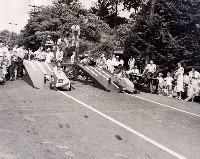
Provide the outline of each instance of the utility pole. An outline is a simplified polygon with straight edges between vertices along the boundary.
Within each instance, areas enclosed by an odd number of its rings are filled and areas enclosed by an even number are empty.
[[[7,43],[8,44],[13,37],[13,30],[14,26],[18,25],[15,23],[9,23],[9,25],[12,25],[12,30],[11,28],[12,31],[10,35],[9,34],[9,39]]]
[[[74,25],[71,27],[72,31],[73,37],[75,48],[75,64],[74,62],[75,67],[74,74],[74,78],[77,79],[78,77],[78,61],[79,47],[79,40],[80,30],[80,26],[78,25]]]
[[[198,33],[197,37],[198,35],[198,42],[200,39],[200,24],[196,24],[195,26],[196,26]],[[200,51],[200,45],[198,45],[198,51]]]
[[[115,17],[114,22],[114,30],[116,27],[117,23],[118,9],[118,2],[119,4],[118,0],[116,0],[115,3],[115,14],[114,12],[115,16],[114,19]]]
[[[154,13],[156,0],[152,0],[151,8],[150,17],[150,23],[152,24],[154,16]]]
[[[28,5],[33,8],[33,12],[30,14],[33,14],[34,18],[37,12],[38,6],[34,5]]]
[[[155,8],[156,0],[152,0],[151,6],[150,17],[150,25],[148,26],[152,27],[153,23],[154,17]],[[148,53],[145,58],[145,63],[149,63],[150,57],[149,53]],[[145,50],[149,52],[149,48],[150,50],[149,46],[150,47],[149,45],[148,48]],[[148,39],[149,44],[150,43],[150,39]]]

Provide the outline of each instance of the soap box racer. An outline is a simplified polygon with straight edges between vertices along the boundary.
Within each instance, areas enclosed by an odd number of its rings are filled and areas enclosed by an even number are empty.
[[[53,68],[53,71],[51,75],[50,86],[51,91],[52,89],[57,90],[58,88],[63,89],[68,89],[66,90],[71,91],[71,84],[68,78],[64,72],[63,71],[60,64],[59,62],[56,67]]]

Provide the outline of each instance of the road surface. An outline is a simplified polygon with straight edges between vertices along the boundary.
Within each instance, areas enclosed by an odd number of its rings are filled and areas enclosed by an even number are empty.
[[[134,96],[118,93],[110,93],[96,88],[83,81],[76,82],[72,82],[75,89],[69,92],[34,89],[23,81],[8,82],[0,88],[0,93],[1,97],[0,104],[0,159],[170,159],[177,158],[200,159],[200,105],[197,103],[188,103],[174,99],[155,95],[142,93],[138,95]]]

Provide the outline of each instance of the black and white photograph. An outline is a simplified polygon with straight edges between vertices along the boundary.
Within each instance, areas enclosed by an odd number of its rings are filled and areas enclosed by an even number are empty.
[[[200,159],[200,0],[0,0],[0,159]]]

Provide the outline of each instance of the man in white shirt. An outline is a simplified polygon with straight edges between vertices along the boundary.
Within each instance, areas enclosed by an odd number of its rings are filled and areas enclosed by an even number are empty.
[[[44,52],[42,47],[41,47],[35,52],[37,55],[38,62],[39,61],[45,61],[46,57],[46,52]]]
[[[120,65],[119,56],[116,56],[115,66],[119,66]]]
[[[76,24],[71,27],[73,36],[73,40],[75,40],[79,39],[80,33],[80,26],[77,24],[79,23]],[[78,37],[75,37],[76,36]]]
[[[8,47],[8,45],[7,47],[4,43],[2,49],[3,47],[3,53],[6,54],[9,52]]]
[[[155,93],[156,89],[155,79],[154,81],[152,78],[152,76],[153,78],[155,74],[154,74],[156,71],[156,66],[153,61],[154,60],[151,60],[149,65],[148,63],[143,73],[144,77],[146,77],[147,78],[149,83],[150,83],[150,89],[151,93]]]
[[[4,51],[3,47],[3,43],[1,41],[0,46],[0,65],[1,65],[3,61]]]
[[[133,69],[132,67],[132,69],[127,71],[127,74],[139,75],[139,71],[136,65],[135,65]]]
[[[156,66],[153,61],[154,60],[151,60],[149,65],[148,63],[146,68],[148,73],[155,73],[156,71]]]
[[[73,52],[73,54],[70,59],[71,61],[71,63],[75,63],[75,52]]]
[[[46,61],[44,62],[48,63],[51,63],[54,57],[54,53],[52,52],[50,48],[48,48],[47,51]]]
[[[56,57],[57,62],[62,63],[63,58],[63,54],[64,54],[62,50],[62,48],[57,46]]]
[[[121,58],[119,62],[122,67],[124,66],[124,60],[122,59]]]
[[[23,62],[25,54],[25,52],[24,47],[20,47],[16,49],[16,53],[18,57],[18,61],[17,64],[18,68],[17,69],[17,77],[18,79],[22,79],[23,77],[23,69],[24,65],[23,67]]]
[[[102,54],[99,59],[97,63],[98,66],[102,68],[105,68],[106,66],[106,59],[104,54]]]

